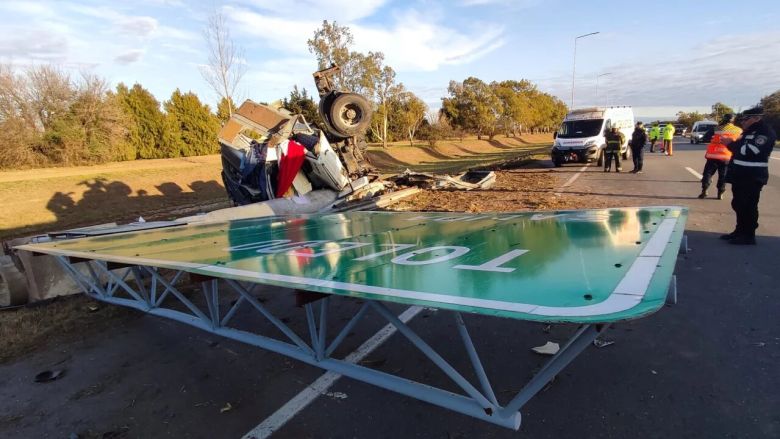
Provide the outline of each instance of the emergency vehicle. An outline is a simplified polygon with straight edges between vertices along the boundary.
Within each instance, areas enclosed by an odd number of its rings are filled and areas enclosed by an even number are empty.
[[[558,167],[570,162],[585,163],[596,161],[599,166],[603,166],[604,152],[606,145],[605,134],[615,125],[624,136],[625,140],[620,149],[623,159],[630,159],[631,152],[628,146],[634,127],[635,122],[632,108],[628,106],[613,106],[588,108],[574,110],[567,114],[555,136],[555,140],[551,152],[551,158],[554,165]]]

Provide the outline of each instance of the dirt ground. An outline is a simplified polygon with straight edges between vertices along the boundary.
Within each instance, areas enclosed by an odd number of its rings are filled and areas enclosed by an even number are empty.
[[[7,239],[69,228],[114,221],[129,222],[141,216],[148,220],[165,220],[230,206],[220,177],[221,165],[219,154],[209,156],[111,163],[93,166],[36,169],[0,172],[0,198],[6,208],[0,210],[0,239]],[[435,147],[424,145],[411,147],[400,141],[386,149],[372,146],[369,152],[370,158],[381,171],[396,171],[411,168],[423,171],[457,172],[470,167],[509,159],[523,151],[552,141],[550,135],[528,135],[518,138],[506,138],[499,135],[492,141],[467,138],[462,141],[442,141]]]

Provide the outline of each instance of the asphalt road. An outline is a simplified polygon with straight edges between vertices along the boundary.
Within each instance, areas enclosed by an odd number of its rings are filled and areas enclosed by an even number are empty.
[[[780,290],[777,285],[777,256],[780,250],[780,153],[770,163],[771,178],[762,195],[758,246],[752,247],[732,246],[717,238],[734,227],[729,192],[725,200],[698,199],[699,181],[687,168],[702,172],[704,146],[678,142],[673,157],[647,154],[644,175],[604,173],[596,167],[567,166],[555,169],[569,185],[561,191],[638,205],[684,205],[690,208],[687,230],[691,252],[677,259],[679,302],[649,317],[612,326],[605,337],[616,343],[604,348],[587,350],[548,387],[522,409],[523,423],[518,433],[348,379],[340,379],[270,436],[281,438],[409,438],[565,438],[686,437],[780,438]],[[242,437],[324,374],[318,369],[176,323],[145,316],[101,334],[31,355],[0,367],[0,436],[10,438],[88,436],[112,432],[124,437]],[[563,342],[575,328],[555,325],[548,334],[541,324],[465,316],[483,358],[500,400],[516,392],[545,360],[528,350],[549,340]],[[420,355],[410,351],[404,338],[396,334],[365,359],[370,366],[448,387],[447,379]],[[409,323],[456,365],[467,367],[451,314],[425,309]],[[269,308],[291,314],[298,313],[289,294],[268,288],[260,293]],[[66,378],[43,385],[30,382],[37,371],[66,366]],[[383,326],[374,320],[347,339],[347,352]],[[348,301],[336,301],[337,318],[345,318],[356,305]]]

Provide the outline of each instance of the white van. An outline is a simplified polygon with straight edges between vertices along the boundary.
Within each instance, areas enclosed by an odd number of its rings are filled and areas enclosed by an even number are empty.
[[[551,152],[552,163],[557,167],[568,162],[578,162],[583,163],[596,161],[599,166],[603,165],[604,151],[606,146],[605,135],[614,125],[625,136],[625,142],[620,148],[623,159],[628,159],[631,153],[628,144],[634,129],[634,116],[632,108],[627,106],[617,107],[597,107],[574,110],[567,114],[556,136]]]
[[[694,122],[690,135],[690,143],[694,144],[694,143],[698,144],[709,129],[713,127],[717,126],[717,122],[706,120]]]

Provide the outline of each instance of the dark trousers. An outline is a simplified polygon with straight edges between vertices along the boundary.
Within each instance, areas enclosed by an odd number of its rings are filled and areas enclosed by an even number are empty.
[[[654,149],[657,139],[650,139],[650,152],[653,153],[654,151]]]
[[[726,179],[726,175],[728,164],[728,162],[720,160],[707,159],[702,175],[702,191],[705,192],[710,187],[712,177],[717,171],[718,177],[716,186],[719,193],[725,192]]]
[[[735,230],[736,234],[749,237],[754,237],[758,224],[758,216],[759,218],[758,205],[761,191],[763,186],[760,182],[749,181],[747,182],[736,182],[732,183],[732,187],[733,197],[731,205],[736,214],[736,226]]]
[[[619,151],[609,150],[605,150],[604,169],[609,170],[611,169],[612,159],[614,155],[616,167],[616,171],[621,169],[621,160]]]
[[[631,146],[632,153],[632,157],[634,166],[634,170],[638,171],[642,171],[643,167],[643,153],[644,151],[643,146],[637,147]]]

